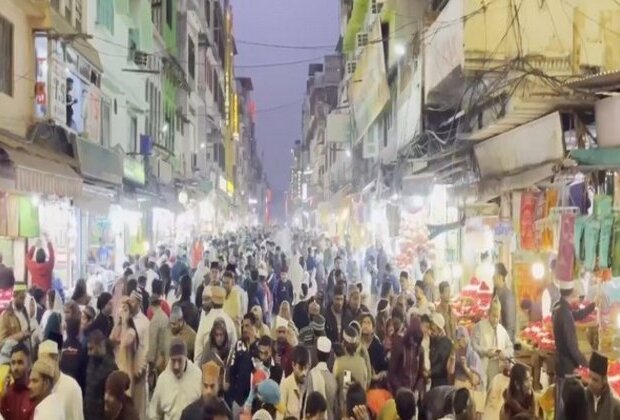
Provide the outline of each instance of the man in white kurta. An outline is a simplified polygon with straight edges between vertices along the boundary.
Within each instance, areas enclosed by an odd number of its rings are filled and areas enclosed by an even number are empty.
[[[187,349],[184,341],[178,337],[171,340],[169,351],[170,359],[166,368],[159,377],[150,403],[148,416],[149,420],[176,420],[180,419],[184,409],[192,403],[201,397],[202,377],[202,371],[187,358]]]
[[[481,359],[483,369],[487,375],[487,384],[491,384],[495,376],[501,372],[502,361],[507,359],[513,357],[513,345],[507,331],[499,322],[501,315],[501,306],[497,300],[494,300],[489,311],[488,318],[480,321],[475,326],[472,337],[472,345],[474,349],[479,355]]]
[[[225,297],[225,290],[219,286],[213,286],[215,287],[205,288],[205,294],[204,298],[209,298],[209,293],[212,304],[212,309],[205,315],[204,311],[202,312],[199,327],[196,336],[194,351],[194,362],[201,363],[203,352],[206,346],[212,326],[216,319],[221,318],[225,323],[228,334],[229,343],[236,343],[237,339],[236,325],[231,317],[223,310],[223,306]]]

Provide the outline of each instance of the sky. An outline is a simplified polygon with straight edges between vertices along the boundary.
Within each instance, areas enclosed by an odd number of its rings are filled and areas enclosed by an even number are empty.
[[[287,46],[336,46],[338,39],[338,0],[232,0],[234,32],[237,41],[236,76],[252,77],[257,111],[256,136],[258,147],[263,155],[263,165],[267,173],[268,180],[274,192],[273,215],[281,219],[284,215],[283,196],[288,188],[291,162],[291,149],[295,140],[301,138],[301,106],[304,95],[309,63],[322,61],[321,57],[332,52],[334,48],[310,49],[289,49],[251,45],[246,42]],[[307,61],[299,64],[273,65],[283,63],[297,62]]]

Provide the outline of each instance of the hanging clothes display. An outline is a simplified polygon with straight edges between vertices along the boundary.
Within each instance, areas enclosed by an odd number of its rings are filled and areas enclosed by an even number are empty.
[[[560,239],[559,242],[558,256],[556,261],[555,274],[557,279],[561,281],[573,281],[573,276],[575,253],[573,240],[575,220],[575,214],[569,213],[561,215]]]
[[[533,250],[536,248],[535,233],[535,221],[536,199],[536,195],[534,192],[526,191],[521,195],[520,220],[520,236],[521,248],[524,250]]]

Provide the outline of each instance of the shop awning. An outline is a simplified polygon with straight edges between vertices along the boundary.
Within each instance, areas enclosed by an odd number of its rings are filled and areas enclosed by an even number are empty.
[[[542,182],[549,179],[555,175],[556,163],[547,163],[537,167],[522,171],[522,172],[510,175],[506,175],[500,178],[484,180],[480,182],[479,187],[478,202],[486,202],[500,196],[503,193],[518,190],[523,190],[531,187],[538,183]]]
[[[100,71],[103,71],[103,66],[98,51],[86,40],[81,38],[77,38],[69,45],[74,49],[86,60]],[[51,6],[49,11],[51,28],[55,31],[64,34],[71,34],[76,33],[76,29],[72,27],[70,23],[54,9]]]
[[[14,170],[15,189],[20,191],[54,195],[69,197],[76,197],[82,194],[83,181],[81,177],[68,165],[44,159],[25,152],[7,147],[2,147],[11,162]]]

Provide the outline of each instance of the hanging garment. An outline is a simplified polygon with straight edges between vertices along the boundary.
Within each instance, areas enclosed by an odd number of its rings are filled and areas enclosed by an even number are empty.
[[[556,278],[560,281],[573,281],[573,274],[575,255],[574,243],[573,243],[575,219],[575,215],[571,213],[561,215],[560,239],[559,243],[558,256],[556,262]]]
[[[536,246],[535,241],[535,235],[534,228],[535,218],[536,196],[533,192],[523,192],[521,199],[520,216],[520,232],[521,248],[525,250],[534,250]]]
[[[607,217],[612,215],[613,204],[611,196],[603,195],[597,195],[594,199],[594,215],[596,219],[601,220]]]
[[[578,261],[582,261],[585,259],[585,255],[584,238],[586,222],[588,220],[588,216],[578,216],[575,221],[574,238],[575,257]]]
[[[610,251],[612,239],[613,216],[606,216],[601,222],[601,226],[599,244],[599,268],[610,268]]]
[[[616,217],[614,220],[613,225],[612,263],[613,277],[620,276],[620,217]]]
[[[601,224],[600,222],[592,217],[588,217],[585,227],[585,233],[584,237],[585,251],[584,265],[585,269],[590,271],[595,269],[596,264],[597,250],[598,246]]]

